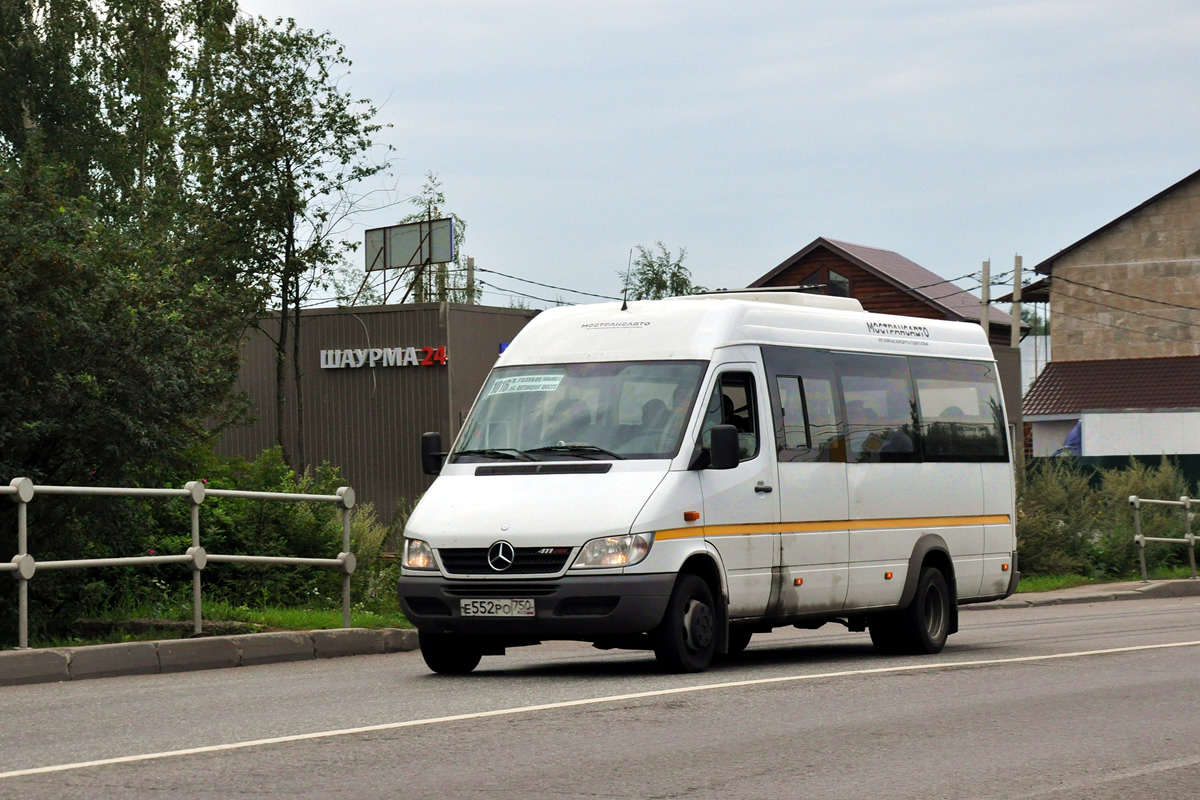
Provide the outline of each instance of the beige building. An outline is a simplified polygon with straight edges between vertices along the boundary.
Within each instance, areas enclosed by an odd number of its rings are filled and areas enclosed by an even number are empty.
[[[1078,425],[1078,456],[1200,454],[1200,175],[1197,171],[1037,265],[1034,270],[1046,276],[1025,290],[1025,301],[1049,301],[1053,359],[1024,397],[1025,419],[1032,424],[1033,456],[1051,455],[1063,447],[1067,434]]]
[[[1200,321],[1200,172],[1196,172],[1037,266],[1037,272],[1049,275],[1050,308],[1054,321],[1051,332],[1051,347],[1055,360],[1072,361],[1104,359],[1200,355],[1200,338],[1194,334]]]

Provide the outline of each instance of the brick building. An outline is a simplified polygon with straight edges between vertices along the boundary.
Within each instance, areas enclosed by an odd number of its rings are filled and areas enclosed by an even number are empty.
[[[1198,170],[1034,267],[1044,277],[1026,290],[1024,299],[1049,301],[1052,359],[1023,399],[1026,419],[1031,423],[1033,456],[1051,455],[1062,447],[1068,432],[1080,425],[1081,457],[1200,454],[1200,174]]]

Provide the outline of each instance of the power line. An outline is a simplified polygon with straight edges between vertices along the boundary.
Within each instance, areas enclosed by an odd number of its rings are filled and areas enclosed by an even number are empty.
[[[859,299],[872,299],[888,297],[896,295],[910,295],[911,293],[934,287],[953,283],[957,281],[970,279],[975,280],[981,280],[980,273],[972,272],[955,278],[947,279],[919,286],[901,288],[869,295],[861,295]],[[953,296],[954,292],[938,296],[926,295],[927,299],[940,300]],[[954,286],[955,290],[959,292],[967,292],[967,290]]]
[[[1051,291],[1057,293],[1060,297],[1083,301],[1109,310],[1122,312],[1128,314],[1133,314],[1176,325],[1182,325],[1190,327],[1200,327],[1200,325],[1184,320],[1176,320],[1162,317],[1136,310],[1123,308],[1096,300],[1088,298],[1065,294],[1060,290],[1055,290],[1051,285]]]
[[[1152,298],[1130,294],[1111,289],[1108,289],[1069,279],[1058,275],[1050,275],[1051,286],[1054,281],[1060,281],[1099,291],[1117,295],[1132,299],[1193,311],[1198,311],[1200,308],[1178,304]]]
[[[1128,332],[1159,339],[1185,342],[1191,344],[1196,344],[1196,339],[1185,339],[1157,334],[1145,331],[1140,331],[1135,329],[1122,326],[1084,318],[1069,314],[1060,310],[1055,312],[1055,315],[1059,315],[1092,324],[1097,324]]]
[[[613,300],[621,300],[621,297],[617,297],[604,295],[547,284],[532,280],[506,274],[498,271],[480,267],[475,268],[479,272],[495,274],[515,280],[561,291],[565,291],[577,294],[604,299]]]
[[[483,287],[489,287],[500,292],[518,296],[525,298],[547,303],[554,305],[574,305],[573,303],[557,300],[552,300],[524,293],[504,287],[502,287],[480,280],[479,285]]]

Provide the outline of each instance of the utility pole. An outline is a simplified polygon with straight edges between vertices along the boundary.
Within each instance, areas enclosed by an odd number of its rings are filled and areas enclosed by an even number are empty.
[[[1020,348],[1021,301],[1023,258],[1019,255],[1014,256],[1014,275],[1012,313],[1011,347]]]
[[[1017,352],[1019,368],[1022,364],[1020,353],[1021,298],[1023,260],[1021,255],[1014,255],[1014,271],[1011,335],[1011,345]],[[1014,430],[1012,458],[1017,481],[1019,486],[1024,484],[1024,422],[1019,430]]]
[[[990,340],[990,259],[983,261],[982,270],[981,303],[982,302],[980,323],[985,333],[985,336]]]
[[[466,257],[466,263],[467,269],[466,286],[467,304],[475,304],[475,262],[474,257]]]

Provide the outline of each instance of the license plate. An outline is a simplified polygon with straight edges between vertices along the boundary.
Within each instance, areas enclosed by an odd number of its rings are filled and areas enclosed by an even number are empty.
[[[512,617],[529,617],[535,615],[534,600],[530,598],[520,598],[516,599],[461,599],[461,616]]]

